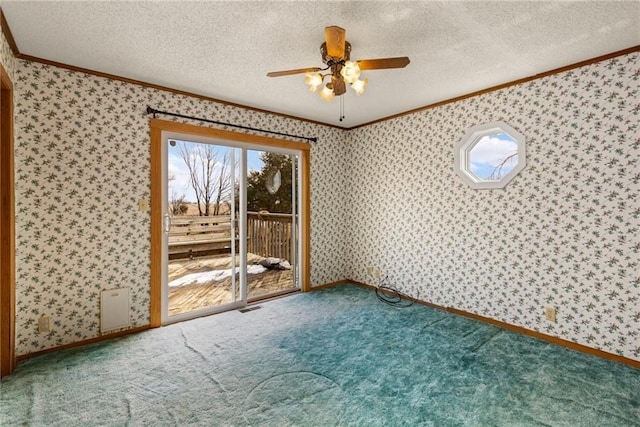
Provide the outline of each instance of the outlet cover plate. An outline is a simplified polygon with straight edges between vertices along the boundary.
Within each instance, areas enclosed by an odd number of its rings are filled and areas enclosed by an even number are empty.
[[[551,322],[556,322],[556,311],[555,307],[549,306],[547,307],[545,307],[545,319]]]

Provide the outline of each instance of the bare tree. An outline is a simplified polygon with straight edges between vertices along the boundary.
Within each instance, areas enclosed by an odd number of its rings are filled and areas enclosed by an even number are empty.
[[[208,216],[212,214],[211,208],[213,204],[213,214],[218,215],[220,208],[220,203],[230,192],[230,187],[229,154],[227,153],[223,156],[222,161],[218,161],[218,153],[213,145],[205,144],[191,145],[181,142],[179,148],[181,156],[189,172],[189,181],[194,191],[200,216]]]
[[[187,212],[188,208],[185,199],[185,193],[179,194],[174,190],[172,188],[170,203],[170,211],[172,215],[183,215]]]
[[[219,167],[218,174],[217,191],[216,202],[214,208],[214,215],[219,215],[222,200],[230,196],[231,192],[230,165],[230,157],[229,152],[226,152],[223,157]]]
[[[180,215],[185,213],[187,209],[187,206],[185,202],[185,195],[183,194],[178,195],[178,192],[172,187],[172,183],[177,179],[175,174],[170,174],[168,177],[168,186],[171,190],[171,196],[169,200],[169,212],[173,215]]]
[[[513,162],[517,163],[517,157],[518,153],[516,152],[510,154],[500,161],[498,165],[494,169],[492,173],[486,178],[489,180],[499,180],[503,177],[503,173],[508,164]]]

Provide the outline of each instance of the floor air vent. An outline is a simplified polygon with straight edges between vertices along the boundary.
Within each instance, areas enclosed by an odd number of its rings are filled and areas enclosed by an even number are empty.
[[[241,313],[246,313],[252,311],[257,310],[262,308],[262,306],[255,306],[251,307],[248,307],[243,309],[237,310]]]

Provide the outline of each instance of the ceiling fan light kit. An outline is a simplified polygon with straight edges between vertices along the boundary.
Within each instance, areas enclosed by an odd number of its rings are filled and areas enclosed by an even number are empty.
[[[333,89],[334,88],[329,87],[330,84],[328,84],[320,90],[319,94],[320,98],[328,102],[332,101],[335,97],[335,93]]]
[[[368,83],[368,79],[360,80],[358,78],[361,73],[357,63],[347,61],[340,71],[340,79],[332,74],[308,73],[305,74],[305,83],[309,86],[309,90],[314,93],[318,91],[318,87],[324,83],[324,78],[330,75],[331,79],[319,92],[319,96],[326,101],[330,101],[334,99],[336,95],[341,95],[346,91],[336,91],[336,88],[345,85],[345,83],[350,85],[357,95],[361,95],[364,91],[364,89]]]
[[[363,69],[372,70],[376,69],[403,68],[411,62],[408,57],[385,58],[377,59],[350,61],[351,45],[346,39],[346,30],[336,26],[325,27],[325,41],[321,46],[322,61],[327,65],[324,69],[315,67],[267,73],[268,77],[276,77],[302,73],[305,73],[305,82],[308,86],[310,91],[314,93],[318,92],[320,98],[328,102],[345,93],[347,83],[359,96],[363,93],[368,83],[368,79],[359,79]],[[329,81],[319,90],[328,76]],[[323,74],[320,72],[329,70],[328,73]]]
[[[346,61],[340,72],[340,74],[345,82],[350,84],[354,84],[358,79],[361,73],[361,70],[359,66],[356,62]]]

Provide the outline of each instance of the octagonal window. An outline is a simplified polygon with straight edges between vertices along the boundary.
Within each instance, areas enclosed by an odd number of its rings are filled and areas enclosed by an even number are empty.
[[[465,182],[473,188],[483,189],[496,188],[503,188],[524,168],[526,160],[525,140],[524,136],[503,122],[494,122],[472,127],[456,146],[454,155],[455,159],[455,170]]]

